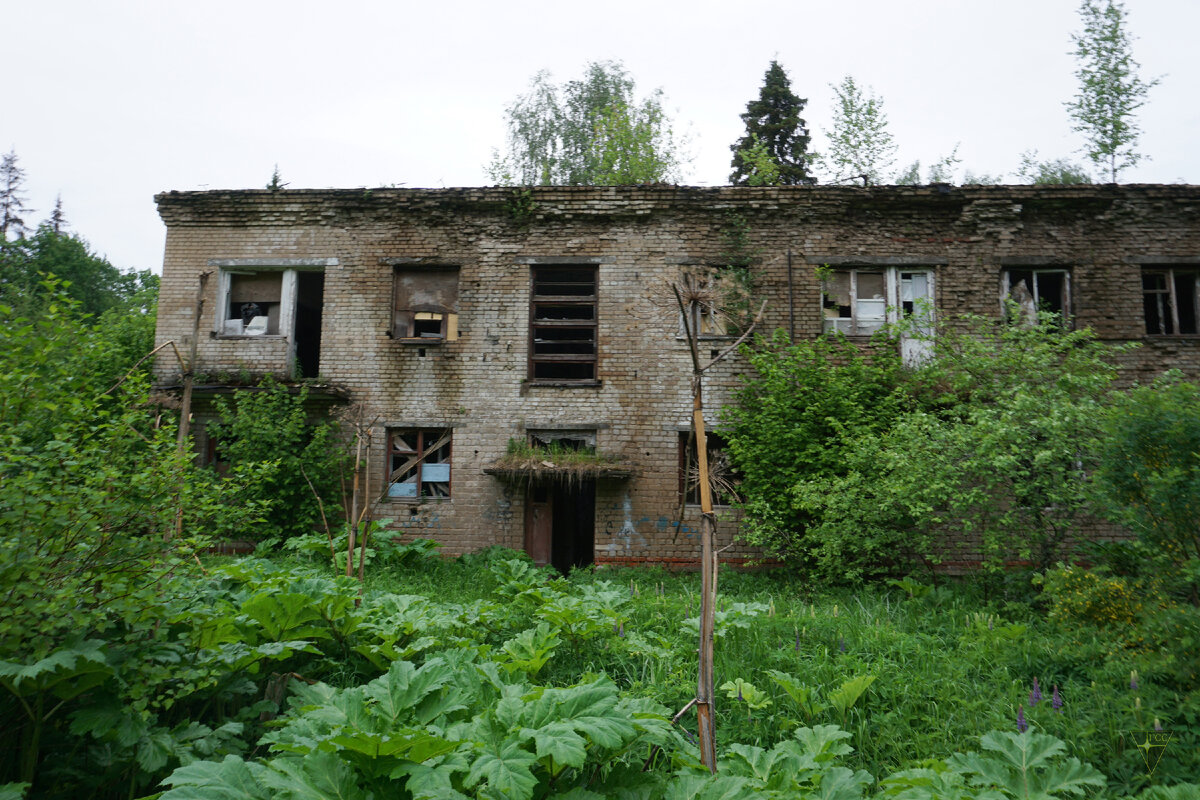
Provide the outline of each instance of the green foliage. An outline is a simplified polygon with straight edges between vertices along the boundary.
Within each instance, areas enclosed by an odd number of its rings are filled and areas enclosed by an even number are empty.
[[[779,165],[773,158],[766,144],[758,138],[757,134],[751,134],[751,144],[735,152],[735,163],[739,163],[740,169],[745,173],[745,177],[734,183],[742,183],[749,186],[768,186],[779,185],[783,182]]]
[[[1017,177],[1023,182],[1036,185],[1069,185],[1092,184],[1091,177],[1084,168],[1064,158],[1042,161],[1037,161],[1037,151],[1028,151],[1022,154],[1021,165],[1017,172]]]
[[[620,62],[592,62],[587,66],[584,78],[559,85],[551,84],[549,73],[540,71],[533,79],[528,93],[518,98],[506,111],[508,126],[508,149],[504,157],[497,153],[487,171],[494,182],[509,185],[617,185],[664,182],[678,180],[683,158],[663,106],[661,89],[640,102],[634,97],[635,82]]]
[[[984,565],[996,568],[1014,559],[1053,564],[1076,517],[1090,506],[1088,468],[1114,369],[1104,360],[1108,352],[1088,331],[1065,331],[1051,318],[1034,327],[999,326],[973,319],[965,330],[943,325],[932,336],[932,359],[914,368],[903,365],[894,344],[880,338],[868,356],[835,337],[789,346],[783,338],[759,343],[746,354],[756,374],[746,379],[736,407],[726,413],[727,436],[736,468],[745,476],[741,488],[746,507],[745,538],[794,563],[841,580],[857,580],[878,571],[897,571],[936,561],[941,537],[976,540]],[[929,338],[912,324],[907,335]]]
[[[810,563],[811,554],[803,533],[815,517],[789,499],[793,487],[803,478],[844,476],[847,466],[839,449],[863,431],[886,428],[898,414],[911,407],[912,399],[901,387],[902,364],[895,351],[880,347],[866,354],[843,339],[825,337],[791,344],[781,330],[769,340],[760,338],[745,354],[752,371],[745,376],[736,404],[725,409],[721,433],[727,438],[729,454],[742,477],[740,491],[745,499],[744,539],[795,562]]]
[[[1159,79],[1144,81],[1136,74],[1140,66],[1131,53],[1132,38],[1126,28],[1126,10],[1121,0],[1082,0],[1079,9],[1083,31],[1072,35],[1077,63],[1076,76],[1079,82],[1079,94],[1066,105],[1075,123],[1073,129],[1086,137],[1087,144],[1084,150],[1091,161],[1108,173],[1115,184],[1120,172],[1135,165],[1145,157],[1136,150],[1140,132],[1134,113],[1143,105],[1150,90],[1159,83]]]
[[[158,277],[148,271],[123,272],[102,257],[94,254],[86,241],[76,235],[55,231],[49,224],[41,224],[31,236],[0,244],[0,303],[15,307],[23,316],[35,317],[49,304],[64,296],[74,301],[83,314],[99,316],[110,310],[137,308],[144,314],[150,314],[155,306],[156,295],[147,292],[158,288]],[[51,275],[59,281],[48,287],[44,282]]]
[[[320,527],[321,515],[318,494],[328,509],[335,508],[340,470],[344,462],[343,448],[338,446],[336,428],[332,422],[309,422],[306,406],[307,386],[287,387],[267,378],[258,388],[238,390],[229,401],[218,397],[216,407],[220,422],[211,424],[209,428],[220,455],[240,477],[237,484],[244,502],[256,504],[262,509],[257,519],[248,519],[245,528],[236,534],[237,538],[256,539],[304,534]],[[250,480],[247,471],[253,471],[254,480]]]
[[[829,141],[828,149],[818,157],[821,170],[829,175],[830,181],[837,182],[853,178],[865,177],[867,184],[878,184],[885,180],[894,161],[896,149],[883,108],[883,101],[868,89],[866,93],[848,74],[840,84],[832,85],[835,97],[833,126],[826,134]]]
[[[1151,386],[1137,387],[1118,399],[1104,426],[1104,435],[1099,444],[1096,484],[1102,505],[1115,520],[1130,525],[1148,545],[1177,565],[1190,558],[1200,558],[1200,531],[1195,523],[1200,511],[1200,387],[1184,382],[1176,371],[1163,376]]]
[[[807,149],[810,139],[804,121],[801,117],[806,101],[792,92],[787,74],[777,61],[772,60],[757,99],[749,102],[741,118],[746,127],[746,134],[730,147],[733,152],[731,183],[755,186],[813,184],[816,180],[808,172]]]

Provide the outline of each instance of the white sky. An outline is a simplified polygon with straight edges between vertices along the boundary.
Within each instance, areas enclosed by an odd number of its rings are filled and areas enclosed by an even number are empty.
[[[689,134],[693,159],[685,183],[706,186],[727,183],[731,143],[744,132],[739,115],[756,95],[772,57],[786,67],[796,93],[808,100],[805,117],[820,149],[820,131],[829,124],[833,84],[849,73],[884,99],[900,162],[929,164],[959,144],[960,170],[1013,176],[1023,151],[1036,148],[1042,158],[1072,156],[1082,144],[1062,104],[1076,93],[1070,33],[1080,28],[1074,0],[774,0],[659,2],[655,0],[445,2],[182,0],[6,0],[3,7],[5,84],[0,123],[0,150],[14,148],[26,173],[30,223],[45,219],[60,193],[69,225],[120,268],[160,268],[164,234],[152,197],[163,190],[264,188],[276,163],[290,188],[380,186],[443,187],[483,185],[491,148],[504,146],[504,109],[542,68],[560,81],[578,77],[589,60],[620,59],[638,82],[639,95],[661,86],[678,128]],[[1142,78],[1163,77],[1140,116],[1143,151],[1154,159],[1122,174],[1123,182],[1200,182],[1200,62],[1194,42],[1200,23],[1198,0],[1125,0]]]

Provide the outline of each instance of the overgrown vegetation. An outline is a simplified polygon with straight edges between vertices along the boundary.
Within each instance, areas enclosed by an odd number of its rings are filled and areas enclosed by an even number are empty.
[[[845,339],[827,337],[792,344],[781,334],[746,351],[752,367],[736,406],[727,410],[725,431],[736,468],[743,474],[747,539],[798,566],[838,581],[932,566],[945,559],[975,561],[995,571],[1016,560],[1046,568],[1068,554],[1068,534],[1085,513],[1099,514],[1119,498],[1092,483],[1104,419],[1113,400],[1110,350],[1087,331],[1065,330],[1059,321],[1047,315],[1033,326],[970,319],[940,326],[935,335],[904,326],[888,329],[866,353]],[[918,366],[905,366],[893,336],[926,337],[932,356]],[[967,543],[965,552],[947,549],[953,543]]]

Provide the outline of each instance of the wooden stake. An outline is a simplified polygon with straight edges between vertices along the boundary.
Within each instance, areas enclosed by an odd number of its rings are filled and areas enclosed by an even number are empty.
[[[177,455],[182,462],[189,445],[191,407],[198,348],[200,322],[203,311],[206,285],[211,272],[207,271],[200,274],[194,309],[193,327],[191,336],[189,360],[183,374],[184,384],[177,441]],[[175,537],[181,536],[183,523],[182,484],[185,475],[181,471],[177,493],[177,505],[174,532]],[[168,541],[172,539],[172,534],[168,533],[166,537]]]

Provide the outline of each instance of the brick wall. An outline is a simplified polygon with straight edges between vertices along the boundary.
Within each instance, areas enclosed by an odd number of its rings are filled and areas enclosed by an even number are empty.
[[[482,472],[528,429],[593,426],[599,449],[637,467],[636,478],[601,480],[596,488],[596,560],[692,560],[698,556],[698,514],[689,508],[678,531],[678,433],[690,420],[690,360],[667,287],[685,264],[720,264],[728,251],[731,214],[745,219],[760,294],[769,299],[764,328],[793,326],[797,338],[818,335],[823,320],[816,267],[826,264],[933,268],[938,312],[999,315],[1002,270],[1039,265],[1069,268],[1076,325],[1093,327],[1104,339],[1142,344],[1120,357],[1123,381],[1145,381],[1170,366],[1200,378],[1200,337],[1145,337],[1140,270],[1145,263],[1200,267],[1200,188],[1190,186],[705,188],[651,187],[537,187],[524,196],[502,188],[425,190],[421,189],[171,192],[156,197],[168,231],[160,298],[158,342],[189,339],[198,274],[212,269],[200,331],[197,370],[210,380],[291,370],[289,337],[227,338],[219,335],[218,265],[303,263],[325,273],[320,378],[345,389],[367,419],[378,420],[373,475],[382,473],[386,427],[453,427],[453,484],[451,500],[424,503],[384,500],[376,516],[393,518],[404,536],[436,538],[450,554],[497,544],[520,548],[524,533],[524,489]],[[598,264],[598,386],[540,386],[528,381],[530,261],[585,257]],[[459,266],[459,339],[419,345],[390,339],[394,263],[450,264]],[[742,364],[733,359],[705,377],[710,421],[730,395]],[[162,384],[177,381],[179,366],[163,356],[156,367]],[[721,514],[720,546],[732,541],[737,519]],[[724,555],[743,559],[756,553],[736,545]]]

